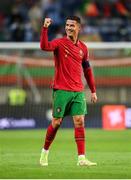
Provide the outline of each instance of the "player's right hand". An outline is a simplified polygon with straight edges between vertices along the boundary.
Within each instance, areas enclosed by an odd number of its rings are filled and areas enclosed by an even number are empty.
[[[52,19],[50,18],[45,18],[44,23],[44,25],[43,26],[48,28],[51,23],[52,23]]]

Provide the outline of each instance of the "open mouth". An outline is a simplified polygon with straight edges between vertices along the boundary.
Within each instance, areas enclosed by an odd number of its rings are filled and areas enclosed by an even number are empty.
[[[69,30],[66,32],[71,33],[74,31]]]

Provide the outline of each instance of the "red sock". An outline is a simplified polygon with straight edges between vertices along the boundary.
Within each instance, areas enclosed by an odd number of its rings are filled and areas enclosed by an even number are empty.
[[[84,127],[77,127],[79,128],[75,128],[75,140],[77,145],[78,155],[85,155],[85,131]]]
[[[47,130],[45,140],[44,149],[47,150],[48,150],[55,137],[56,133],[58,129],[59,128],[53,128],[52,124],[50,124]]]

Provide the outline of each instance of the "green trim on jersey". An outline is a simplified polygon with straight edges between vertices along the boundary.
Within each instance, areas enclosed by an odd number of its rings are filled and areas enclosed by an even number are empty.
[[[77,115],[83,115],[87,114],[86,101],[85,95],[84,92],[74,92],[62,90],[53,90],[53,117],[58,118],[62,118],[68,115],[74,116]]]

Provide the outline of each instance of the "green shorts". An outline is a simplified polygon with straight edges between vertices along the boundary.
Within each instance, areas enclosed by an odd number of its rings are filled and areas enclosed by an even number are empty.
[[[53,117],[58,118],[62,118],[66,116],[67,115],[75,116],[76,115],[83,115],[87,114],[86,101],[85,95],[84,92],[74,92],[62,90],[53,90]]]

